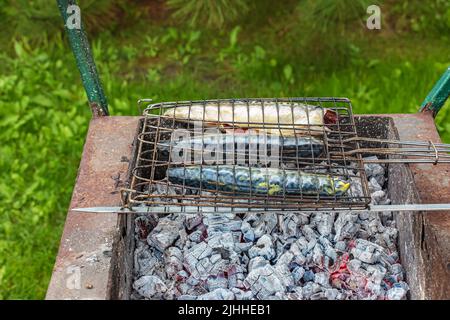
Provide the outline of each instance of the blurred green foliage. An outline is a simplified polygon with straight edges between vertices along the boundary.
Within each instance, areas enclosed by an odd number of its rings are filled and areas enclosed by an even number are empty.
[[[435,82],[450,64],[450,50],[448,1],[432,0],[422,7],[419,1],[380,1],[383,16],[382,31],[370,31],[365,28],[365,1],[347,2],[347,6],[336,7],[330,1],[288,0],[281,2],[262,0],[256,5],[247,1],[248,11],[241,10],[230,20],[216,18],[221,27],[198,24],[192,28],[177,22],[161,0],[134,0],[124,8],[122,1],[81,1],[83,17],[90,32],[93,52],[110,106],[111,115],[138,115],[136,101],[140,98],[152,98],[157,101],[190,99],[244,97],[321,96],[343,96],[351,98],[355,113],[400,113],[415,112]],[[45,1],[32,1],[4,0],[6,4],[0,8],[1,30],[6,30],[12,25],[21,32],[4,32],[0,37],[0,298],[43,298],[48,284],[75,178],[90,117],[90,113],[77,69],[62,29],[56,5],[42,6]],[[448,102],[437,117],[437,125],[444,140],[450,143],[450,106]],[[319,30],[307,21],[315,17],[318,22],[328,17],[332,20],[326,28]],[[18,21],[9,20],[18,10],[25,13]],[[307,11],[306,18],[301,8],[313,5],[316,11]],[[140,17],[131,20],[122,17]]]
[[[201,24],[205,24],[210,27],[221,27],[226,23],[231,22],[248,11],[249,7],[249,0],[168,0],[167,3],[168,7],[174,10],[173,14],[173,18],[178,19],[182,22],[187,23],[191,26],[197,26]]]

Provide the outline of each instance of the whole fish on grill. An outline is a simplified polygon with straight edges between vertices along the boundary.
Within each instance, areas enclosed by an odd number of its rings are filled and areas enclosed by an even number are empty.
[[[167,173],[167,177],[170,182],[188,187],[201,188],[212,191],[216,191],[235,192],[239,194],[270,195],[268,196],[285,195],[310,195],[333,196],[341,196],[345,194],[350,187],[349,183],[340,178],[324,174],[315,174],[292,170],[286,170],[275,168],[255,168],[240,166],[218,165],[220,166],[197,166],[175,167],[168,168]]]
[[[322,135],[326,129],[325,124],[333,124],[337,122],[337,114],[333,110],[299,103],[289,103],[285,102],[273,103],[262,103],[255,101],[247,103],[242,101],[236,101],[235,103],[225,102],[220,104],[208,102],[204,104],[196,104],[179,106],[169,109],[164,112],[163,116],[175,118],[181,121],[202,121],[213,124],[220,123],[222,127],[226,127],[255,128],[256,130],[270,134],[286,136],[305,135]]]
[[[310,158],[318,158],[322,153],[324,149],[323,141],[319,140],[318,138],[305,136],[283,137],[275,135],[249,134],[221,134],[219,133],[214,135],[194,136],[187,139],[177,140],[170,140],[160,141],[157,146],[164,156],[168,157],[170,151],[178,153],[181,149],[185,152],[203,153],[212,150],[219,155],[218,159],[222,160],[227,158],[230,154],[239,155],[248,155],[253,152],[255,156],[262,156],[270,154],[286,155],[291,157]]]

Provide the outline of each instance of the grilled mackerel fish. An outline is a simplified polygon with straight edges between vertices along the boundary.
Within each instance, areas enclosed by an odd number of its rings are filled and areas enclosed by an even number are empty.
[[[337,119],[336,113],[332,110],[304,104],[300,103],[289,103],[285,102],[273,103],[264,103],[264,105],[256,101],[247,103],[238,100],[234,105],[228,102],[221,103],[219,107],[218,103],[194,104],[187,106],[179,106],[174,108],[170,108],[164,112],[163,116],[179,119],[181,121],[202,121],[213,124],[220,123],[223,128],[227,126],[245,128],[254,128],[258,131],[270,134],[286,136],[305,135],[323,135],[325,129],[324,125],[328,123],[336,123]]]
[[[167,176],[169,181],[175,184],[196,188],[202,188],[206,190],[228,192],[234,192],[242,194],[267,195],[271,196],[288,195],[301,195],[341,196],[346,193],[351,184],[339,178],[323,174],[314,174],[290,170],[286,170],[274,168],[253,168],[238,166],[221,165],[219,166],[200,166],[172,167],[167,170]]]
[[[202,153],[206,150],[208,151],[213,150],[220,155],[219,159],[224,159],[238,154],[245,155],[252,153],[259,154],[261,150],[266,154],[275,152],[279,155],[284,155],[303,158],[317,158],[323,153],[324,147],[323,141],[313,137],[302,136],[294,137],[282,137],[274,135],[242,134],[220,134],[194,137],[177,141],[173,140],[160,141],[157,146],[164,156],[168,156],[169,151],[179,152],[181,150],[187,152]]]

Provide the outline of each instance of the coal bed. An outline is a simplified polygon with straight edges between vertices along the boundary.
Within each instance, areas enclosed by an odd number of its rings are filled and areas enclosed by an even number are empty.
[[[332,300],[349,299],[405,299],[414,295],[419,288],[414,286],[414,279],[407,276],[419,270],[418,266],[402,264],[404,252],[415,243],[404,242],[411,236],[406,235],[408,219],[404,213],[377,213],[365,211],[350,211],[346,212],[316,212],[210,213],[171,213],[163,215],[149,214],[138,214],[128,222],[134,231],[129,233],[129,246],[134,249],[127,269],[132,279],[125,290],[131,299],[236,299],[240,300],[263,299],[328,299]],[[406,165],[400,164],[366,164],[366,171],[373,204],[401,203],[401,201],[414,199],[414,191],[404,187],[401,193],[394,189],[399,182],[407,182],[411,177]],[[380,138],[395,138],[396,132],[389,118],[364,117],[357,118],[359,135]],[[160,190],[163,195],[168,190]]]

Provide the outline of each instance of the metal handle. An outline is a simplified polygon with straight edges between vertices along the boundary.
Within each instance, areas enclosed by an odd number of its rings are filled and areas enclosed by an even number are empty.
[[[57,3],[62,16],[71,47],[76,60],[77,65],[80,72],[82,81],[87,95],[90,107],[94,117],[110,115],[109,114],[107,102],[99,77],[98,73],[92,54],[87,37],[82,25],[81,23],[79,28],[68,28],[67,21],[71,12],[68,13],[68,7],[76,4],[76,0],[57,0]]]
[[[436,116],[439,111],[443,106],[450,95],[450,66],[438,81],[425,99],[421,106],[420,111],[422,112],[427,111],[431,111],[434,117]]]

